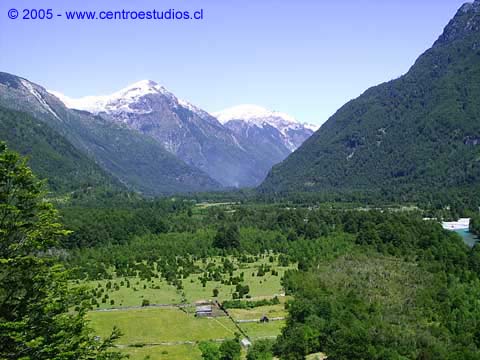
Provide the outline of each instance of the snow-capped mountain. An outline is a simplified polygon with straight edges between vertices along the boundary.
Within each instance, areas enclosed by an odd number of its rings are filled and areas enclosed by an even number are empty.
[[[158,142],[168,151],[186,163],[203,171],[224,186],[233,187],[255,186],[259,184],[273,165],[283,160],[312,134],[316,128],[312,125],[302,124],[286,114],[270,111],[257,106],[249,105],[238,106],[218,113],[216,117],[188,102],[179,98],[162,86],[152,80],[144,80],[135,83],[110,95],[90,96],[74,99],[57,92],[50,91],[69,108],[91,112],[109,121],[128,127],[152,138]]]
[[[237,107],[219,114],[220,120],[198,107],[179,98],[162,86],[151,80],[139,81],[110,95],[92,96],[74,99],[55,91],[47,91],[44,87],[17,76],[0,72],[0,106],[28,113],[56,131],[80,151],[89,157],[128,188],[151,194],[211,190],[225,187],[253,187],[260,183],[274,164],[282,161],[314,131],[310,127],[297,122],[290,116],[256,107]]]
[[[178,98],[164,87],[150,80],[142,80],[110,95],[98,96],[90,96],[78,99],[73,99],[54,91],[51,92],[64,102],[67,107],[91,112],[105,119],[128,127],[152,138],[157,141],[168,151],[188,164],[205,172],[224,186],[239,187],[258,185],[262,180],[273,163],[267,164],[259,164],[255,156],[244,149],[234,133],[219,122],[216,118],[192,104]]]
[[[87,111],[96,114],[104,112],[116,114],[123,113],[127,113],[148,114],[154,110],[147,105],[149,104],[142,103],[142,98],[148,95],[161,95],[191,110],[200,111],[200,110],[187,102],[177,98],[169,91],[164,87],[151,80],[143,80],[133,84],[110,95],[90,96],[75,99],[64,95],[56,91],[49,91],[56,96],[69,108]]]
[[[17,76],[0,72],[0,108],[14,110],[29,114],[32,118],[45,124],[45,132],[37,133],[42,135],[55,132],[67,143],[91,160],[114,178],[114,182],[133,190],[150,195],[155,195],[197,191],[207,191],[221,188],[220,184],[212,179],[205,173],[194,167],[190,166],[171,154],[160,144],[149,137],[111,121],[95,116],[87,112],[68,109],[58,98],[39,85]],[[48,169],[53,163],[61,173],[68,164],[62,164],[61,160],[65,158],[62,152],[65,148],[59,147],[60,156],[50,158],[48,153],[42,158],[45,163],[43,167]],[[34,138],[35,130],[18,136],[24,136],[34,144],[38,139]],[[89,168],[80,171],[88,174]],[[54,148],[58,143],[51,144]],[[23,120],[19,118],[19,124]]]
[[[317,130],[318,126],[298,122],[296,119],[289,115],[281,112],[271,111],[256,105],[239,105],[213,114],[220,122],[238,134],[244,136],[248,137],[254,134],[265,132],[268,138],[276,138],[291,152],[298,148],[301,144]],[[278,131],[277,135],[274,130]]]

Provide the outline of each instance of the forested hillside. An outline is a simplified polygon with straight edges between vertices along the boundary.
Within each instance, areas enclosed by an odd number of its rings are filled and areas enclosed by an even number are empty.
[[[35,119],[28,114],[10,110],[0,107],[0,139],[6,141],[9,147],[30,158],[29,164],[39,177],[48,181],[49,190],[57,194],[64,194],[68,192],[107,189],[123,189],[122,185],[93,161],[78,150],[60,134],[42,122]]]
[[[438,192],[447,189],[457,189],[465,193],[474,190],[480,179],[480,86],[480,53],[478,49],[480,38],[480,1],[462,7],[433,47],[424,53],[406,75],[368,90],[358,98],[346,104],[333,116],[301,147],[282,163],[274,167],[260,189],[265,192],[278,193],[305,191],[348,193],[355,192],[372,192],[386,197],[396,194],[398,199],[412,198],[418,192]]]

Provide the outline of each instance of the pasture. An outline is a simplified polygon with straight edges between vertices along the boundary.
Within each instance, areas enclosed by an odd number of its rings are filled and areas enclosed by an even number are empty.
[[[279,335],[284,324],[285,320],[271,321],[267,323],[249,322],[237,322],[243,320],[255,321],[265,316],[269,318],[282,318],[286,316],[285,305],[287,298],[283,294],[281,279],[284,273],[295,266],[279,266],[276,257],[266,256],[247,263],[232,257],[227,258],[235,267],[227,274],[223,274],[221,279],[204,280],[209,271],[215,264],[219,266],[225,260],[218,257],[194,263],[200,270],[182,279],[182,289],[170,283],[157,272],[149,280],[141,276],[119,277],[112,270],[112,279],[81,282],[95,292],[98,306],[94,305],[88,315],[89,322],[96,334],[102,338],[106,337],[115,325],[124,333],[118,343],[119,350],[128,354],[134,360],[147,358],[152,360],[201,359],[201,354],[197,345],[203,341],[219,342],[239,336],[248,336],[252,341],[263,338],[273,338]],[[223,316],[208,318],[195,318],[195,301],[216,301],[221,302],[234,299],[237,286],[225,280],[239,278],[242,286],[248,286],[248,292],[240,301],[255,301],[272,298],[277,295],[281,303],[245,309],[228,308],[231,318],[220,312]]]

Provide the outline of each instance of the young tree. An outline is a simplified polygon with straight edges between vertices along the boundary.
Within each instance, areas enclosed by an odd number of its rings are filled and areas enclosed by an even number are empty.
[[[68,233],[58,221],[57,213],[52,204],[44,200],[44,190],[43,183],[37,180],[26,164],[26,160],[8,149],[5,144],[0,143],[0,359],[33,359],[37,360],[56,359],[120,359],[125,357],[109,350],[120,335],[119,331],[115,329],[110,337],[103,341],[96,341],[87,325],[84,317],[88,304],[83,292],[70,290],[67,281],[67,273],[54,256],[59,240]]]
[[[213,343],[209,342],[202,342],[199,344],[199,348],[202,354],[202,359],[205,360],[219,360],[220,358],[220,354],[219,347]]]
[[[269,360],[273,359],[273,348],[274,342],[273,340],[266,339],[262,340],[255,341],[253,345],[248,351],[247,356],[247,360]]]
[[[227,227],[223,226],[219,228],[216,235],[214,239],[213,245],[218,248],[225,249],[240,248],[240,232],[238,226],[235,224],[231,224]]]
[[[220,359],[223,360],[238,360],[240,359],[241,351],[241,347],[239,342],[238,339],[230,339],[232,340],[227,340],[225,341],[221,344],[219,349],[220,353]]]

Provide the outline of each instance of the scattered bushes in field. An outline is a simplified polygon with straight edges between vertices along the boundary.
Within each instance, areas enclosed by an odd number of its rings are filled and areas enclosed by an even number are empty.
[[[250,292],[250,289],[248,285],[237,284],[235,290],[236,291],[232,294],[232,298],[235,299],[240,299],[242,298]]]

